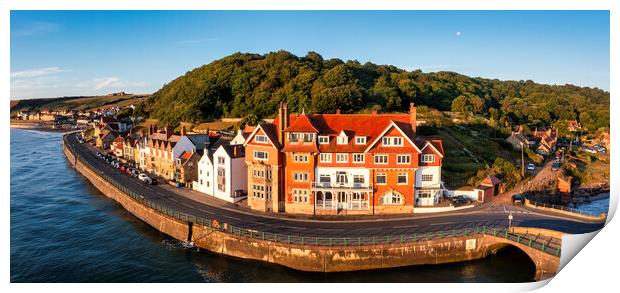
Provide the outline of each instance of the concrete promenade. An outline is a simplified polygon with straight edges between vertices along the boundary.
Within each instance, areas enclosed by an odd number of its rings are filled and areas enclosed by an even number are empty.
[[[74,135],[66,135],[64,139],[65,153],[71,164],[107,196],[117,201],[130,212],[157,229],[179,240],[191,241],[204,248],[229,255],[278,263],[297,269],[317,271],[336,271],[391,267],[406,265],[440,263],[468,260],[483,257],[506,245],[517,246],[527,253],[537,266],[537,280],[555,272],[553,268],[559,261],[558,255],[561,242],[556,236],[539,232],[523,234],[506,231],[508,213],[512,212],[514,216],[513,225],[548,229],[565,233],[583,233],[601,228],[602,224],[509,206],[486,205],[467,212],[453,212],[436,215],[411,215],[396,217],[332,220],[305,218],[290,218],[253,212],[231,205],[219,204],[186,196],[181,195],[169,188],[146,185],[135,178],[127,176],[106,164],[85,144],[79,144]],[[192,216],[182,219],[167,210],[180,212]],[[213,227],[213,219],[217,220],[218,226]],[[229,231],[227,225],[238,228]]]

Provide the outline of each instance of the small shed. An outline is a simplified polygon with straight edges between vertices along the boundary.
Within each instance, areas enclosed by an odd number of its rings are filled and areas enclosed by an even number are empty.
[[[493,175],[489,175],[481,182],[480,186],[489,187],[493,188],[492,195],[492,196],[496,196],[502,192],[502,183],[501,185],[502,181]]]

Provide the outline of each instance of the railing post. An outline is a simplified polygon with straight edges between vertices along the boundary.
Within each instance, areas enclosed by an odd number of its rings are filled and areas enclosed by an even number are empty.
[[[483,234],[487,235],[486,234],[486,226],[483,226]]]
[[[304,245],[304,236],[301,236],[301,244]]]
[[[532,240],[530,237],[528,246],[531,247],[532,245]]]

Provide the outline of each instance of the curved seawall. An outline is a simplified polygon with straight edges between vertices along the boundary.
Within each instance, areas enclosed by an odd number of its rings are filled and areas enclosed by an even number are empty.
[[[200,248],[230,256],[274,263],[304,271],[335,272],[398,267],[402,266],[458,262],[482,258],[508,245],[516,246],[525,252],[532,260],[536,266],[536,279],[540,280],[554,275],[559,265],[559,251],[551,252],[543,246],[541,250],[510,239],[510,234],[493,230],[460,231],[450,235],[445,234],[435,235],[411,235],[405,238],[374,239],[370,242],[366,239],[346,239],[294,238],[290,236],[267,234],[257,231],[238,228],[177,212],[147,201],[131,191],[118,184],[104,173],[92,167],[69,147],[66,134],[63,138],[63,152],[72,166],[106,196],[121,204],[125,209],[154,228],[178,240],[192,242]]]

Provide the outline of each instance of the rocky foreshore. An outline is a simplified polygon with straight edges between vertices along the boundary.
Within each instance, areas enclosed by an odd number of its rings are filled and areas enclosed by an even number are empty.
[[[609,182],[601,183],[594,185],[582,186],[577,188],[573,190],[573,193],[571,198],[571,202],[576,203],[591,201],[607,198],[610,196],[610,191]]]

